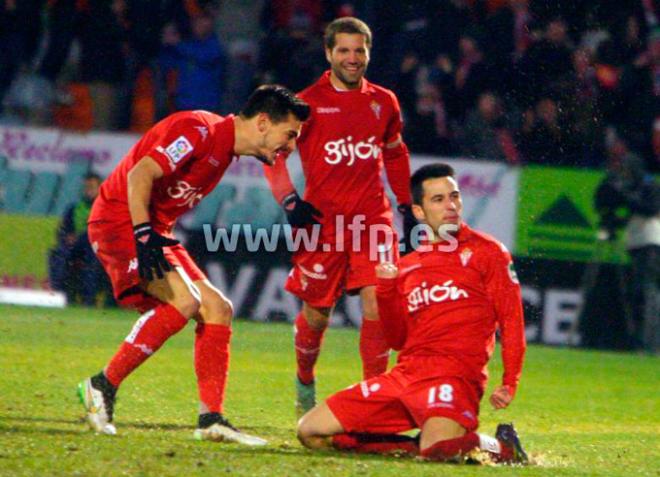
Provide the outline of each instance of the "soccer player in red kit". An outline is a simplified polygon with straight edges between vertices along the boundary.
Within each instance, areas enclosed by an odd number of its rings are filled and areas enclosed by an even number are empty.
[[[251,155],[268,164],[272,164],[276,155],[290,153],[295,147],[302,123],[309,116],[309,106],[284,87],[266,84],[254,91],[239,115],[220,116],[206,111],[178,112],[164,119],[147,132],[118,165],[103,184],[90,214],[88,232],[92,247],[110,277],[115,297],[120,305],[137,309],[142,315],[103,371],[79,384],[79,393],[87,412],[87,421],[96,432],[114,435],[113,412],[116,391],[124,379],[192,319],[198,322],[195,332],[194,363],[200,400],[197,439],[220,441],[234,441],[252,445],[263,445],[264,440],[238,432],[222,414],[229,357],[232,305],[222,292],[212,285],[184,248],[172,235],[177,218],[197,205],[218,183],[231,162],[240,155]]]
[[[344,291],[360,295],[363,315],[360,337],[360,351],[365,379],[386,371],[389,351],[378,321],[378,312],[375,295],[375,243],[370,243],[370,230],[389,230],[391,237],[393,215],[381,178],[383,166],[404,218],[406,229],[416,224],[411,212],[409,153],[401,137],[401,115],[398,101],[393,92],[367,81],[364,75],[369,62],[372,33],[365,22],[346,16],[330,23],[325,32],[325,53],[331,68],[317,82],[299,94],[311,107],[311,119],[304,125],[298,145],[306,182],[304,200],[300,198],[291,182],[284,160],[279,160],[265,172],[276,198],[284,207],[290,224],[296,228],[321,223],[319,246],[314,250],[297,250],[293,256],[293,269],[284,287],[303,301],[303,308],[295,320],[295,329],[297,409],[300,416],[315,405],[315,387],[314,368],[332,309]],[[361,232],[352,227],[357,225],[363,228]],[[334,247],[339,242],[343,247]]]
[[[360,452],[385,452],[402,449],[432,460],[452,460],[477,449],[491,453],[496,461],[525,463],[527,458],[512,424],[499,424],[495,438],[477,433],[479,406],[487,381],[487,364],[494,350],[496,330],[500,332],[504,371],[502,382],[491,395],[490,402],[495,409],[506,408],[513,400],[520,377],[526,345],[520,288],[510,255],[501,243],[489,236],[472,229],[461,221],[462,207],[460,192],[451,167],[444,164],[422,166],[412,177],[413,212],[418,220],[427,225],[430,235],[429,242],[401,259],[397,267],[389,261],[376,266],[378,303],[382,325],[391,346],[399,352],[397,365],[388,372],[357,384],[332,396],[304,416],[299,422],[298,435],[304,445],[311,448],[332,447]],[[397,434],[415,428],[422,430],[418,439]],[[453,227],[453,236],[440,228]]]

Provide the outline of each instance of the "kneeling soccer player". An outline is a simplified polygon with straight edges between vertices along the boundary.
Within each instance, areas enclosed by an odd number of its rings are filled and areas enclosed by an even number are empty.
[[[509,253],[498,241],[461,223],[462,201],[452,168],[444,164],[432,164],[421,168],[412,176],[413,214],[433,230],[430,242],[401,259],[398,267],[391,263],[382,263],[376,266],[378,303],[384,332],[392,348],[400,351],[397,365],[388,372],[354,385],[333,395],[302,417],[298,426],[298,437],[305,446],[313,449],[333,447],[342,450],[382,453],[401,451],[440,461],[455,460],[477,449],[490,453],[495,461],[524,463],[528,460],[512,424],[499,424],[495,438],[477,433],[479,406],[487,380],[487,363],[494,349],[496,329],[500,329],[504,369],[503,382],[492,394],[490,401],[496,410],[507,407],[513,399],[520,376],[526,346],[520,288]],[[416,439],[398,433],[416,428],[422,431]],[[453,227],[454,234],[449,237],[439,233],[443,226]]]
[[[90,215],[88,233],[92,247],[110,277],[118,304],[138,309],[142,315],[103,371],[79,384],[79,394],[86,409],[88,423],[97,432],[114,435],[113,412],[116,391],[124,379],[192,319],[198,322],[195,332],[194,361],[200,401],[198,424],[195,437],[202,440],[233,441],[251,445],[264,445],[264,440],[241,433],[222,414],[229,357],[232,305],[222,292],[214,287],[179,242],[172,238],[172,231],[177,218],[198,204],[218,183],[231,162],[240,155],[251,155],[271,165],[276,155],[290,153],[295,147],[302,123],[309,116],[309,106],[282,86],[266,85],[254,91],[239,115],[222,117],[206,111],[177,112],[158,123],[134,146],[102,185]]]

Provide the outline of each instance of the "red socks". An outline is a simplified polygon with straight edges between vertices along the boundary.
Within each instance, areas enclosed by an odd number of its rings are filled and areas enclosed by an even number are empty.
[[[314,381],[314,367],[319,354],[325,328],[318,330],[311,328],[308,323],[302,312],[297,315],[294,324],[295,342],[295,346],[297,366],[297,375],[300,381],[304,384],[309,384]]]
[[[421,451],[421,456],[430,460],[443,461],[451,460],[460,456],[466,454],[475,449],[479,449],[487,452],[498,462],[509,462],[513,457],[513,450],[508,446],[503,444],[495,438],[485,435],[471,432],[461,437],[437,442],[430,447]]]
[[[227,378],[229,358],[229,346],[231,334],[231,327],[226,325],[205,323],[197,325],[196,329],[194,359],[195,367],[198,383],[199,396],[201,403],[207,408],[204,412],[222,413],[223,409],[224,394]]]
[[[368,320],[363,317],[360,335],[360,354],[362,359],[363,369],[363,378],[366,380],[383,373],[387,370],[389,355],[389,347],[385,339],[382,329],[380,321],[376,320]]]
[[[360,453],[387,454],[397,452],[402,452],[411,455],[419,455],[419,450],[418,443],[415,438],[408,436],[396,434],[373,434],[341,433],[332,436],[332,444],[335,449]]]
[[[451,460],[455,458],[468,453],[471,451],[480,447],[480,440],[478,434],[473,431],[461,437],[440,441],[421,451],[421,456],[429,460],[444,461]]]
[[[188,320],[174,307],[166,303],[162,303],[153,309],[144,313],[134,325],[132,330],[111,360],[105,370],[105,374],[108,380],[113,386],[118,387],[125,378],[138,367],[150,356],[155,352],[172,336],[184,328]]]

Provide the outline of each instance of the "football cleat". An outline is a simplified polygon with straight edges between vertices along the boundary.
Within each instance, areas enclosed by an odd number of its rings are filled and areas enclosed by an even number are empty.
[[[231,424],[225,417],[218,413],[209,413],[200,416],[198,429],[195,430],[193,436],[195,440],[204,440],[216,442],[228,442],[237,443],[249,446],[262,446],[267,445],[267,441],[258,437],[243,433]]]
[[[495,435],[501,445],[505,446],[511,451],[511,457],[505,462],[520,464],[529,464],[529,459],[523,448],[518,435],[512,423],[510,424],[498,424]]]
[[[97,383],[96,376],[86,379],[78,384],[78,394],[81,402],[85,408],[86,412],[86,419],[92,430],[98,433],[109,435],[116,435],[116,429],[113,423],[113,412],[116,391],[110,386],[104,389]]]
[[[309,384],[303,384],[296,375],[295,381],[296,387],[296,401],[295,405],[297,418],[299,419],[315,406],[316,406],[316,402],[315,381],[313,381]]]

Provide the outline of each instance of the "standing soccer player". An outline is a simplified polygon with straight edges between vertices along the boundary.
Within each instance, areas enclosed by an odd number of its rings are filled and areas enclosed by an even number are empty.
[[[335,20],[327,27],[324,39],[326,57],[331,67],[317,82],[299,94],[311,107],[311,118],[304,126],[298,143],[306,183],[304,200],[299,197],[289,177],[284,160],[279,160],[265,171],[276,199],[284,207],[290,224],[296,228],[321,223],[321,237],[316,251],[298,250],[293,255],[293,269],[284,287],[303,301],[302,310],[295,319],[295,344],[297,364],[296,388],[297,396],[296,407],[300,416],[315,405],[315,385],[314,368],[333,307],[344,291],[360,295],[363,315],[360,337],[360,351],[365,379],[386,371],[389,351],[378,320],[378,310],[375,294],[376,277],[374,272],[376,243],[369,243],[370,230],[386,230],[393,236],[392,226],[393,214],[380,177],[383,166],[404,218],[406,231],[415,224],[410,208],[411,198],[408,184],[410,175],[409,153],[401,137],[401,115],[398,101],[393,92],[367,81],[364,76],[369,62],[372,37],[369,27],[357,18],[346,17]]]
[[[490,402],[495,409],[506,408],[513,400],[520,377],[526,347],[520,288],[510,255],[500,242],[461,223],[462,205],[460,193],[452,168],[444,163],[421,167],[411,178],[414,216],[432,229],[430,243],[401,259],[398,267],[390,262],[377,265],[377,300],[385,333],[392,348],[399,350],[398,363],[392,370],[333,395],[302,418],[298,428],[299,439],[309,448],[333,447],[345,450],[382,453],[403,450],[434,460],[452,460],[478,448],[488,452],[498,461],[525,463],[527,458],[512,424],[499,424],[494,438],[475,432],[478,426],[479,404],[487,382],[487,364],[494,350],[496,329],[500,331],[504,371],[502,383],[491,395]],[[418,440],[397,433],[415,428],[422,430]],[[453,226],[456,235],[442,235],[440,226]]]
[[[111,280],[115,297],[120,305],[137,309],[142,315],[103,371],[79,384],[80,397],[87,411],[87,421],[96,432],[114,435],[113,412],[116,392],[123,380],[192,319],[198,322],[195,332],[194,361],[201,407],[195,438],[216,441],[234,441],[250,445],[262,445],[266,441],[238,432],[223,415],[223,402],[228,367],[232,312],[232,305],[219,289],[215,288],[172,234],[176,219],[199,203],[218,183],[233,159],[241,155],[251,155],[268,164],[273,164],[276,154],[289,154],[295,147],[302,123],[309,115],[309,105],[281,86],[265,85],[254,91],[239,115],[222,117],[206,111],[177,112],[157,124],[135,145],[103,184],[91,212],[88,231],[91,244]]]

